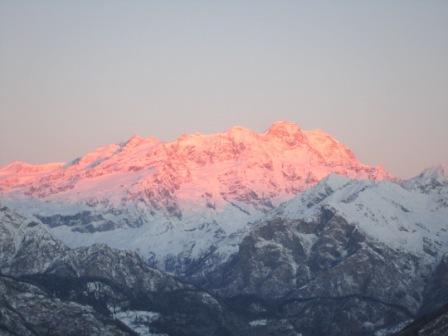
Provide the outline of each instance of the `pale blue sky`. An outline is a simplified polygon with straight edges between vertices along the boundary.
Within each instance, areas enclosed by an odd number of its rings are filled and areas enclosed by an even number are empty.
[[[16,159],[34,163],[69,160],[101,145],[124,140],[133,134],[152,135],[169,141],[184,133],[199,131],[206,133],[221,131],[233,125],[242,125],[262,132],[276,119],[295,121],[305,129],[323,128],[353,149],[360,159],[371,164],[381,164],[395,175],[406,177],[417,173],[426,166],[448,162],[448,1],[224,1],[0,1],[0,165]]]

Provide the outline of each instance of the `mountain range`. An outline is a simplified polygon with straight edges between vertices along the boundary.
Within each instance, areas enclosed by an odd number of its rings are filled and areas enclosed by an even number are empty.
[[[442,166],[431,168],[408,180],[397,179],[380,167],[372,167],[359,162],[347,147],[322,130],[305,131],[290,122],[277,122],[262,134],[238,126],[221,133],[183,135],[171,143],[135,136],[123,143],[104,146],[70,162],[39,165],[15,162],[0,168],[0,281],[3,305],[0,317],[0,328],[7,334],[44,335],[51,329],[58,335],[153,335],[366,335],[390,335],[424,316],[430,316],[448,302],[448,168]],[[57,322],[73,315],[79,319],[71,325],[61,325]]]
[[[236,251],[238,243],[248,229],[249,224],[264,216],[281,203],[312,186],[332,172],[353,178],[379,180],[391,177],[380,167],[370,167],[359,162],[348,148],[321,130],[303,131],[295,124],[279,121],[261,134],[239,127],[232,128],[226,132],[212,135],[184,135],[173,142],[161,142],[153,138],[133,137],[124,143],[105,146],[67,163],[54,163],[34,166],[19,162],[14,162],[0,169],[0,193],[28,215],[38,215],[40,220],[50,228],[53,235],[73,247],[95,243],[105,243],[113,247],[138,251],[154,266],[178,274],[185,272],[192,263],[212,253],[223,259]]]

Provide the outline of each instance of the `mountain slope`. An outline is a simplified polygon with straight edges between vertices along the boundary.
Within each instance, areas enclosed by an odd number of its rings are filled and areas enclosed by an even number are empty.
[[[74,249],[53,238],[51,233],[63,226],[69,229],[84,221],[88,223],[98,221],[105,216],[119,216],[113,209],[90,212],[79,211],[79,204],[60,203],[63,214],[47,214],[57,203],[49,198],[23,200],[17,191],[5,194],[5,199],[18,209],[31,204],[29,210],[20,215],[7,206],[0,206],[0,272],[9,276],[9,283],[2,287],[8,294],[12,288],[20,288],[19,292],[8,299],[8,304],[14,303],[14,296],[40,295],[49,300],[48,305],[59,305],[54,300],[54,295],[64,303],[75,301],[99,329],[128,333],[129,328],[141,334],[144,330],[172,335],[293,335],[297,336],[334,335],[382,336],[389,335],[446,303],[446,288],[448,252],[448,179],[445,169],[430,169],[408,181],[386,181],[356,180],[333,174],[269,212],[263,212],[236,235],[223,236],[216,250],[202,256],[198,262],[183,263],[182,277],[196,285],[189,285],[147,265],[136,252],[116,250],[106,245],[82,246]],[[76,233],[83,237],[131,231],[140,232],[141,227]],[[207,235],[211,226],[203,226],[192,232],[200,244]],[[44,325],[59,318],[47,311],[44,315]],[[228,248],[228,258],[220,259],[216,253],[222,247]],[[5,311],[6,316],[12,316],[0,327],[9,328],[15,311]],[[168,230],[151,243],[161,242],[172,233]],[[232,219],[224,216],[223,221]]]
[[[130,335],[131,331],[122,326],[111,318],[106,317],[96,312],[91,307],[73,302],[64,302],[35,286],[23,281],[19,281],[11,278],[0,275],[0,334],[6,336],[21,335],[25,336],[48,335],[115,335],[119,336]]]
[[[184,273],[213,254],[210,265],[224,259],[237,250],[238,244],[252,222],[264,216],[279,204],[312,186],[330,173],[336,173],[353,178],[381,180],[389,176],[381,167],[370,167],[359,162],[348,148],[321,130],[304,131],[292,123],[280,122],[274,124],[263,134],[239,127],[234,127],[223,133],[209,135],[195,134],[182,136],[172,142],[161,142],[153,138],[134,137],[122,144],[105,146],[69,163],[59,163],[36,166],[16,162],[0,169],[0,192],[4,203],[28,215],[36,214],[50,229],[52,233],[71,247],[102,243],[118,248],[138,251],[155,266],[179,274]]]
[[[0,334],[15,335],[19,332],[24,335],[79,335],[151,335],[155,334],[184,335],[234,335],[235,324],[241,324],[240,319],[211,295],[155,269],[150,268],[135,252],[121,251],[102,245],[70,249],[52,237],[42,225],[3,206],[0,210],[0,246],[9,246],[0,252]],[[7,244],[12,241],[13,246]]]
[[[448,233],[447,176],[440,172],[437,180],[443,182],[436,185],[422,177],[416,187],[409,180],[401,183],[385,182],[357,181],[333,175],[281,206],[269,216],[255,224],[241,242],[238,252],[210,273],[190,278],[199,285],[227,298],[233,302],[244,302],[245,312],[254,314],[254,318],[263,318],[269,311],[270,322],[285,319],[304,335],[388,335],[387,331],[435,309],[446,302],[446,258],[448,251]]]
[[[134,137],[124,144],[106,146],[71,162],[34,166],[16,162],[0,169],[0,272],[7,276],[0,279],[5,293],[16,293],[7,299],[12,307],[16,296],[44,297],[49,306],[57,308],[56,296],[61,302],[61,311],[67,311],[70,301],[81,305],[73,311],[85,311],[93,327],[118,333],[163,333],[171,335],[329,335],[387,336],[447,303],[448,257],[448,176],[446,167],[431,168],[406,181],[391,179],[384,170],[360,164],[348,149],[322,131],[303,131],[293,124],[281,122],[260,134],[238,127],[213,135],[185,135],[173,142],[164,143],[152,138]],[[59,319],[46,310],[43,325]],[[12,317],[0,323],[3,330],[10,330]],[[177,273],[181,281],[161,270]],[[9,308],[5,316],[18,316]],[[25,331],[29,322],[21,324]]]
[[[441,308],[436,311],[432,313],[421,317],[409,325],[399,332],[393,335],[395,336],[416,336],[414,335],[423,336],[444,336],[448,334],[448,304]]]

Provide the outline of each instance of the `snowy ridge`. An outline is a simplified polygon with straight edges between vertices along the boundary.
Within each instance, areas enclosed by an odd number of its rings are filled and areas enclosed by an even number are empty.
[[[329,209],[356,226],[369,237],[375,241],[383,243],[396,250],[401,250],[421,257],[430,258],[434,256],[440,256],[448,250],[448,184],[439,183],[435,188],[429,190],[426,186],[433,185],[434,176],[433,172],[439,170],[429,169],[420,175],[401,184],[387,181],[365,181],[351,180],[341,176],[331,175],[323,180],[313,188],[280,206],[275,215],[279,215],[289,219],[304,219],[308,221],[316,220],[323,208]],[[441,176],[437,174],[439,182]]]

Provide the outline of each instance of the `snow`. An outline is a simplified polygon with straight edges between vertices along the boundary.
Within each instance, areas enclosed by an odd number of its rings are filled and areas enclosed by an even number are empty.
[[[235,127],[225,132],[212,135],[195,134],[183,136],[172,142],[163,143],[153,138],[133,137],[125,143],[120,145],[113,144],[101,147],[66,165],[58,163],[36,166],[25,174],[9,165],[0,169],[0,187],[9,192],[13,191],[30,192],[44,198],[55,194],[54,200],[82,200],[89,197],[122,196],[128,191],[132,194],[142,191],[142,188],[176,188],[175,194],[182,200],[192,201],[196,206],[205,192],[215,196],[217,202],[222,204],[224,200],[217,195],[229,192],[232,187],[240,185],[247,186],[260,195],[271,195],[270,198],[283,200],[294,190],[303,190],[307,185],[306,179],[310,173],[318,180],[333,172],[358,178],[369,178],[374,170],[379,178],[387,177],[381,170],[361,164],[345,146],[322,131],[303,131],[295,124],[284,122],[277,122],[267,132],[260,134],[241,127]],[[300,141],[291,146],[289,137]],[[125,186],[124,192],[121,186]]]
[[[348,148],[321,130],[307,131],[300,129],[295,123],[276,122],[264,134],[240,127],[234,127],[225,132],[209,135],[199,134],[184,135],[171,142],[162,142],[152,137],[134,136],[124,143],[103,146],[69,163],[56,163],[25,169],[23,163],[0,168],[0,201],[28,216],[75,215],[88,211],[93,219],[88,223],[76,223],[72,226],[55,226],[50,229],[51,233],[71,247],[84,246],[96,243],[105,243],[115,248],[137,250],[146,258],[155,255],[159,267],[164,268],[165,261],[173,255],[194,259],[209,253],[211,247],[224,260],[237,250],[239,241],[251,228],[253,223],[262,218],[275,207],[314,185],[332,172],[352,178],[371,179],[389,178],[383,168],[367,166],[359,162]],[[325,194],[351,181],[346,178],[332,175],[318,196],[326,198]],[[78,232],[88,224],[92,226],[91,232]]]
[[[412,323],[412,320],[406,320],[395,325],[377,330],[374,334],[374,336],[388,336],[400,331],[401,330],[411,323]]]
[[[249,325],[252,327],[262,326],[266,326],[268,322],[267,319],[260,319],[258,320],[254,320],[249,322]]]
[[[199,258],[210,251],[211,246],[216,247],[215,254],[224,260],[237,251],[239,243],[257,221],[268,216],[268,211],[261,211],[246,203],[233,201],[247,213],[228,203],[214,209],[199,207],[192,202],[186,202],[182,205],[182,218],[178,218],[158,212],[151,213],[146,204],[127,203],[123,206],[106,204],[93,207],[81,201],[60,199],[56,195],[43,198],[25,197],[16,191],[0,197],[1,203],[31,217],[35,214],[47,217],[54,214],[72,215],[87,211],[102,215],[104,219],[115,222],[118,226],[112,230],[81,233],[73,231],[71,227],[63,225],[48,229],[55,237],[62,240],[70,247],[87,246],[97,243],[103,243],[115,248],[137,251],[146,258],[152,255],[156,256],[156,265],[164,270],[166,260],[171,257]],[[316,221],[323,207],[330,209],[354,224],[373,241],[383,243],[395,249],[411,253],[432,263],[439,258],[441,253],[448,250],[448,207],[442,203],[448,199],[445,187],[439,187],[431,191],[422,190],[421,186],[428,182],[424,179],[417,184],[392,182],[388,181],[352,180],[344,176],[331,174],[315,186],[300,194],[279,207],[272,215],[294,220]],[[300,234],[300,239],[304,248],[309,251],[317,238],[313,235]],[[123,175],[123,183],[139,179],[140,171],[133,175]],[[139,221],[141,223],[134,227],[124,224]],[[97,188],[107,187],[108,183],[98,184]],[[88,189],[83,190],[80,183],[81,192],[89,194]],[[193,194],[198,191],[192,188],[189,192]],[[120,210],[119,214],[111,211]],[[107,178],[102,175],[99,180]]]
[[[113,314],[114,318],[119,320],[125,324],[135,332],[141,336],[164,336],[164,334],[154,333],[150,327],[151,323],[158,319],[160,316],[160,314],[154,312],[142,311],[133,311],[120,311]]]
[[[201,300],[204,304],[209,305],[214,305],[218,307],[220,307],[220,305],[219,303],[214,297],[207,293],[202,293],[201,296]]]
[[[365,181],[349,180],[343,177],[330,176],[314,187],[281,206],[276,214],[292,220],[297,219],[316,220],[320,214],[322,207],[329,209],[356,226],[372,240],[383,243],[394,249],[408,252],[425,259],[432,259],[429,250],[433,247],[438,259],[443,251],[448,251],[448,207],[443,207],[436,203],[432,193],[426,193],[417,188],[404,188],[400,184],[388,181]]]

